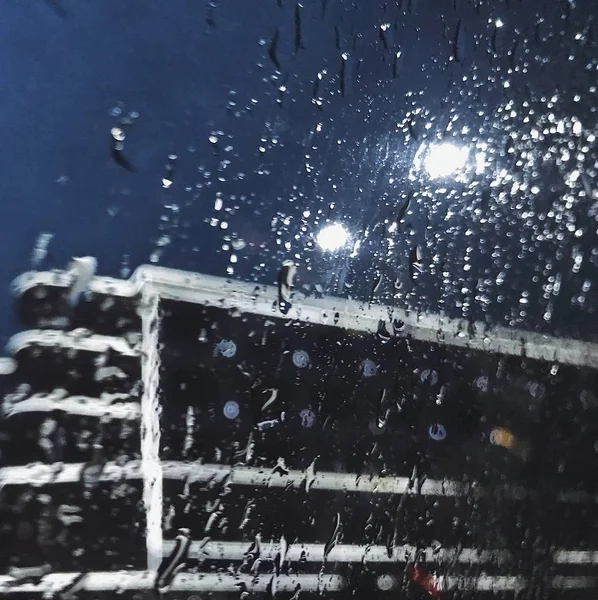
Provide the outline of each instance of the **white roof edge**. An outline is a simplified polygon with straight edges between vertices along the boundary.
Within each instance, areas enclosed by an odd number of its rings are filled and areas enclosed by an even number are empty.
[[[244,282],[151,265],[142,265],[136,269],[128,281],[95,276],[89,290],[124,297],[133,297],[145,286],[150,286],[161,298],[177,300],[225,309],[234,309],[267,317],[307,322],[375,335],[382,321],[391,334],[393,321],[402,321],[406,326],[395,335],[452,347],[516,356],[583,367],[598,368],[598,343],[558,337],[524,330],[499,326],[489,329],[482,323],[470,323],[462,319],[451,319],[440,313],[419,313],[385,305],[361,303],[354,300],[330,296],[319,298],[307,297],[295,291],[293,305],[285,316],[277,309],[278,289],[273,286]],[[31,272],[23,274],[13,282],[12,289],[18,295],[37,285],[68,286],[70,277],[67,272]]]

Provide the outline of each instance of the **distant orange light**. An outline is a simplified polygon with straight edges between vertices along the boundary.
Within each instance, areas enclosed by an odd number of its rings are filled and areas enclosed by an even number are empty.
[[[508,430],[504,428],[499,427],[492,430],[490,434],[490,440],[492,444],[501,446],[508,449],[512,449],[515,443],[515,436]]]

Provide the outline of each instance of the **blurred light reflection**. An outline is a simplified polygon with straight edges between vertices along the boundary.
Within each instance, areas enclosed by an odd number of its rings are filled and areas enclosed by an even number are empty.
[[[469,149],[452,143],[441,143],[430,145],[429,150],[424,159],[424,166],[427,173],[432,179],[444,178],[458,175],[466,168],[469,156]]]
[[[316,243],[323,251],[333,251],[338,250],[345,246],[349,239],[349,233],[341,223],[334,223],[326,226],[320,230],[316,236]]]

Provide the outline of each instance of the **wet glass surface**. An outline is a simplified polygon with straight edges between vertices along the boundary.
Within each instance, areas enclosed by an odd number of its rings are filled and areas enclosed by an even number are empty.
[[[6,351],[0,363],[0,592],[17,596],[212,598],[460,597],[593,598],[598,586],[595,476],[598,460],[596,307],[598,143],[596,139],[597,7],[588,0],[529,1],[525,0],[303,0],[142,2],[43,0],[4,5],[0,46],[4,76],[2,213],[3,259],[0,265],[0,331]]]

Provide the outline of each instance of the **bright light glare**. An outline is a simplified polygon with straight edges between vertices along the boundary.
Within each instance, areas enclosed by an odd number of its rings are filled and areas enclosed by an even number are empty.
[[[457,175],[461,171],[463,171],[466,166],[469,155],[469,150],[465,147],[461,147],[451,143],[441,143],[431,145],[427,154],[424,160],[424,166],[429,176],[433,179],[444,178]]]
[[[485,170],[486,164],[486,153],[482,151],[478,152],[476,152],[475,156],[476,170],[476,174],[481,174]]]
[[[335,251],[345,246],[349,239],[348,231],[339,223],[335,223],[326,226],[317,233],[316,240],[317,245],[324,251]]]

